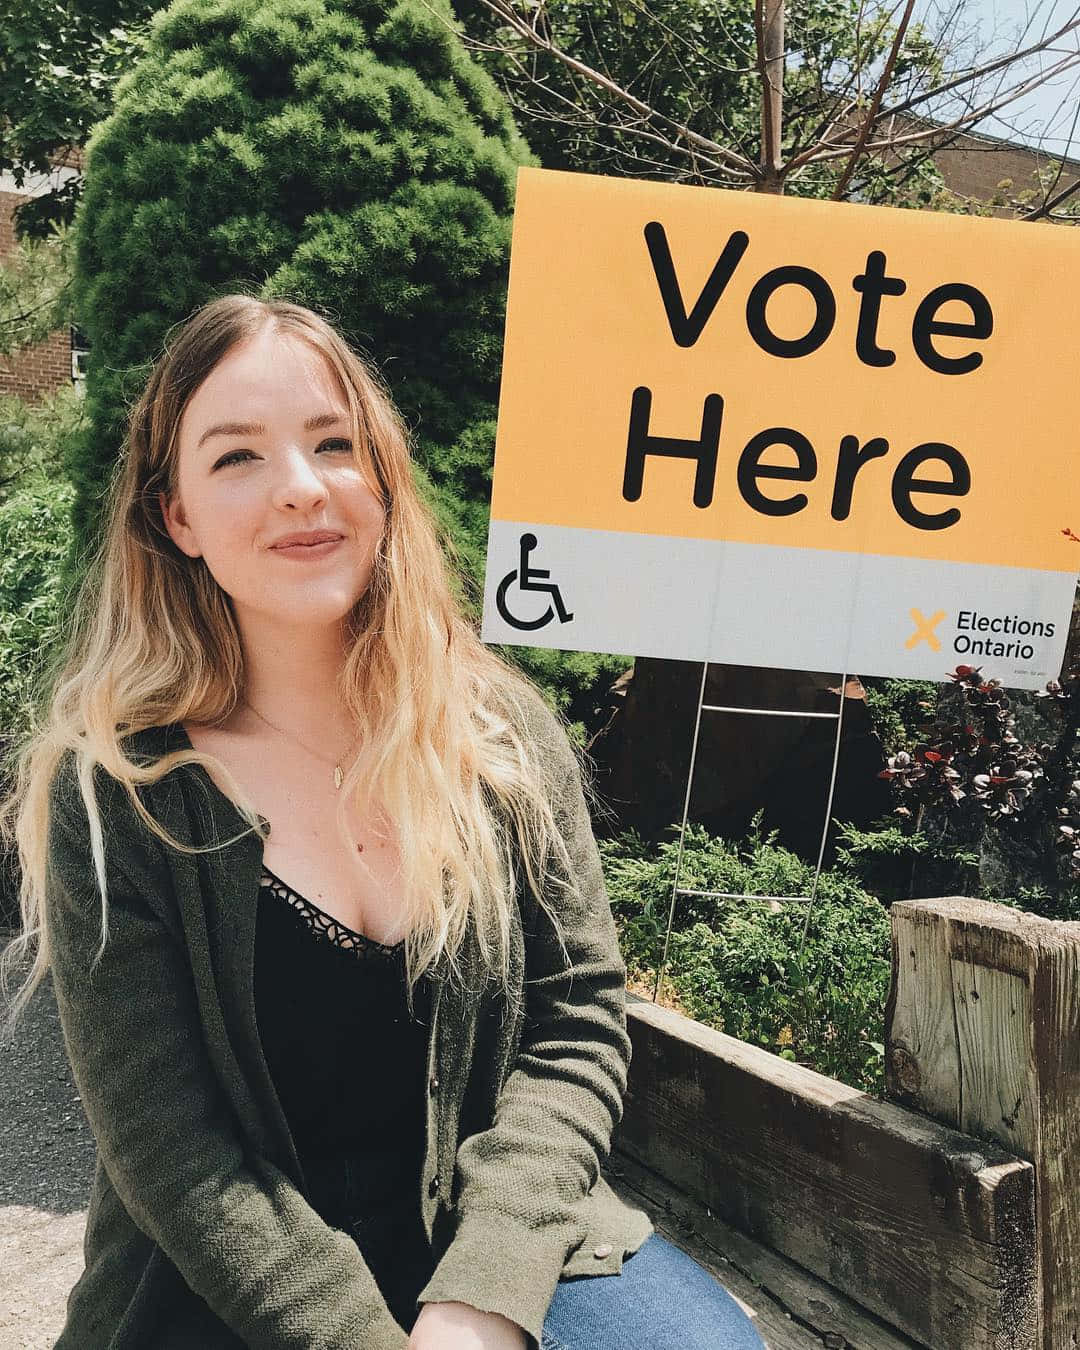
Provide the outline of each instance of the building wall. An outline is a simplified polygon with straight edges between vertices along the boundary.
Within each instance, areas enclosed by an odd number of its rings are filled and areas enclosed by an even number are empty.
[[[73,382],[71,328],[65,327],[52,333],[43,341],[7,356],[0,354],[0,395],[17,395],[30,402]],[[13,214],[18,205],[32,196],[42,194],[77,172],[82,158],[80,154],[68,156],[70,163],[57,167],[51,176],[34,179],[28,177],[21,187],[16,186],[12,175],[0,173],[0,260],[16,248]]]
[[[995,198],[1003,181],[1011,185],[1002,193],[1007,200],[1026,190],[1037,189],[1038,181],[1035,175],[1039,168],[1058,164],[1060,160],[1035,149],[975,135],[957,137],[955,144],[936,153],[935,162],[946,184],[953,192],[977,202],[985,202]],[[1080,160],[1066,159],[1058,185],[1060,190],[1080,178]],[[1017,213],[1007,206],[993,208],[993,214],[1006,218],[1015,218]]]

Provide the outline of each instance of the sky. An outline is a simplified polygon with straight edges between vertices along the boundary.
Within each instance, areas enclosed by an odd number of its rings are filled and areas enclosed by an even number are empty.
[[[1073,129],[1070,157],[1080,159],[1080,118],[1072,130],[1080,100],[1080,64],[1044,84],[1021,100],[981,123],[978,128],[989,135],[1041,145],[1050,153],[1064,153]],[[965,25],[982,49],[982,61],[1019,47],[1018,37],[1030,17],[1034,25],[1022,45],[1029,46],[1045,31],[1053,32],[1073,17],[1080,17],[1080,0],[965,0]],[[1058,52],[1033,59],[1027,68],[1032,76],[1067,53],[1080,50],[1080,29],[1058,42]],[[919,0],[914,14],[931,22],[935,14],[941,16],[949,0]]]

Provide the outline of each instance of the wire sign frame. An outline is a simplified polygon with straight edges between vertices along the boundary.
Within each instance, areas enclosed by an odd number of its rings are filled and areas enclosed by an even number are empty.
[[[848,673],[842,672],[839,709],[836,713],[796,710],[764,709],[725,705],[711,705],[704,702],[705,687],[710,661],[703,662],[693,740],[686,787],[674,877],[661,961],[657,971],[651,1001],[657,1002],[667,965],[669,943],[678,895],[691,895],[727,899],[761,899],[782,902],[805,902],[807,906],[799,947],[800,954],[805,943],[821,870],[829,829],[836,782]],[[836,720],[836,732],[822,834],[810,896],[756,896],[749,893],[737,894],[680,887],[682,857],[703,712],[782,717],[794,717]]]

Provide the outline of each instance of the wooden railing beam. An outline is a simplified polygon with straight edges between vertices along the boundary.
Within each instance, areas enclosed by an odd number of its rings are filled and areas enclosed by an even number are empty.
[[[1075,1167],[1080,1156],[1080,924],[1046,920],[995,902],[953,897],[893,903],[893,982],[886,1017],[887,1096],[978,1138],[997,1142],[1035,1167],[1038,1343],[1045,1350],[1073,1350],[1080,1345],[1080,1178]]]

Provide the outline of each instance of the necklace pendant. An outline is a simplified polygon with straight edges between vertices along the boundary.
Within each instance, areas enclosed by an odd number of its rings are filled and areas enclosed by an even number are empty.
[[[335,788],[340,789],[343,779],[343,774],[340,765],[335,765],[334,774]]]

